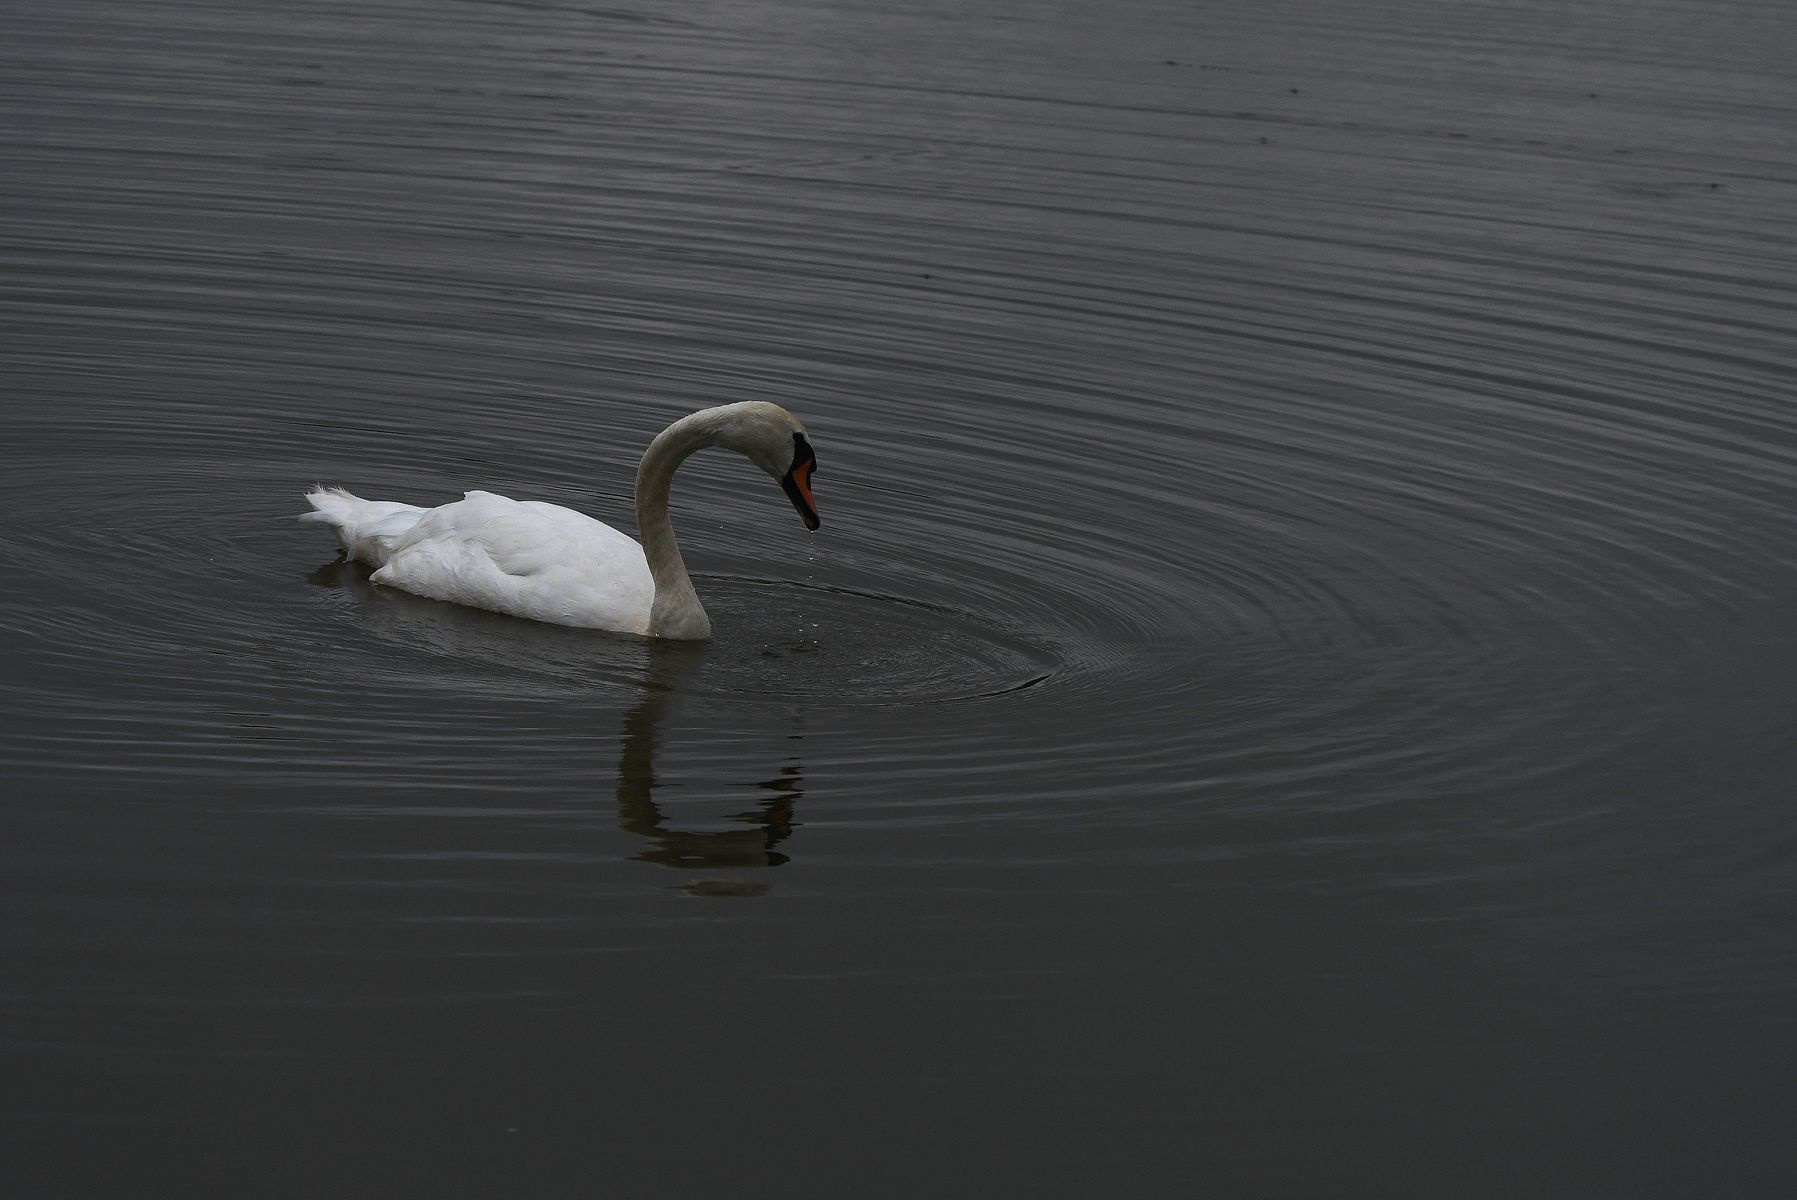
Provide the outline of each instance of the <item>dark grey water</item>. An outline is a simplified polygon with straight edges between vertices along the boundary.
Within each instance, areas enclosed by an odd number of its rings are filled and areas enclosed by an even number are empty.
[[[1787,1195],[1792,1184],[1797,1052],[1797,623],[1797,18],[1782,0],[1549,3],[713,3],[73,1],[0,10],[0,469],[4,1162],[9,1195]],[[313,482],[430,504],[475,486],[571,504],[628,528],[630,472],[652,434],[694,406],[757,397],[792,407],[818,443],[823,531],[809,538],[766,478],[725,456],[688,464],[674,514],[718,634],[696,650],[528,624],[376,590],[293,517]]]

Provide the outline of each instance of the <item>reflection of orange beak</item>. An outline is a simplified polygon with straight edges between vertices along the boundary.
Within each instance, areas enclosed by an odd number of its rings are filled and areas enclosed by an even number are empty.
[[[780,482],[808,529],[815,531],[821,525],[811,487],[811,477],[815,468],[815,459],[807,459],[796,464]]]

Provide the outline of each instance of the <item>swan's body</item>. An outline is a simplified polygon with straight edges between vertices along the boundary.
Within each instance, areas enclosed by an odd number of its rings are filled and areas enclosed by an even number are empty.
[[[366,501],[338,488],[307,495],[317,512],[305,516],[333,525],[350,557],[376,567],[372,581],[421,595],[551,623],[648,634],[656,586],[641,545],[626,535],[575,510],[543,502],[522,502],[484,491],[467,492],[462,500],[430,509],[389,502]]]
[[[810,529],[819,524],[808,481],[816,463],[803,427],[788,411],[771,403],[749,402],[702,410],[672,424],[650,444],[636,476],[636,512],[643,543],[575,510],[539,501],[517,501],[485,491],[467,492],[462,500],[430,509],[400,503],[364,500],[340,489],[317,489],[306,497],[315,510],[300,518],[331,524],[349,557],[375,567],[371,581],[424,596],[552,623],[679,639],[708,639],[711,629],[680,554],[667,513],[673,471],[690,454],[709,445],[738,450],[780,481]]]

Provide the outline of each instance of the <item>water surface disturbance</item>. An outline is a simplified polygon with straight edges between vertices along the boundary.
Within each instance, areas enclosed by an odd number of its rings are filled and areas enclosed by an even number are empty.
[[[1548,3],[820,3],[84,0],[0,12],[0,563],[0,818],[7,1195],[935,1195],[1787,1196],[1797,1112],[1797,819],[1797,554],[1797,10],[1772,0]],[[807,534],[778,485],[724,453],[696,454],[675,479],[671,515],[715,636],[695,646],[535,624],[378,588],[296,516],[313,484],[432,506],[475,488],[571,506],[634,534],[629,481],[651,436],[695,408],[751,399],[790,408],[816,445],[821,530]]]

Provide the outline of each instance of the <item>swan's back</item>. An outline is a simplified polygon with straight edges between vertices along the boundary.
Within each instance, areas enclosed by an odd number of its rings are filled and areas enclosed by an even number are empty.
[[[377,568],[371,580],[424,596],[557,624],[646,633],[656,588],[640,546],[629,536],[574,510],[539,501],[522,502],[483,491],[467,492],[462,500],[431,509],[388,502],[365,501],[339,489],[314,491],[307,497],[317,511],[303,517],[331,524],[350,556]]]

